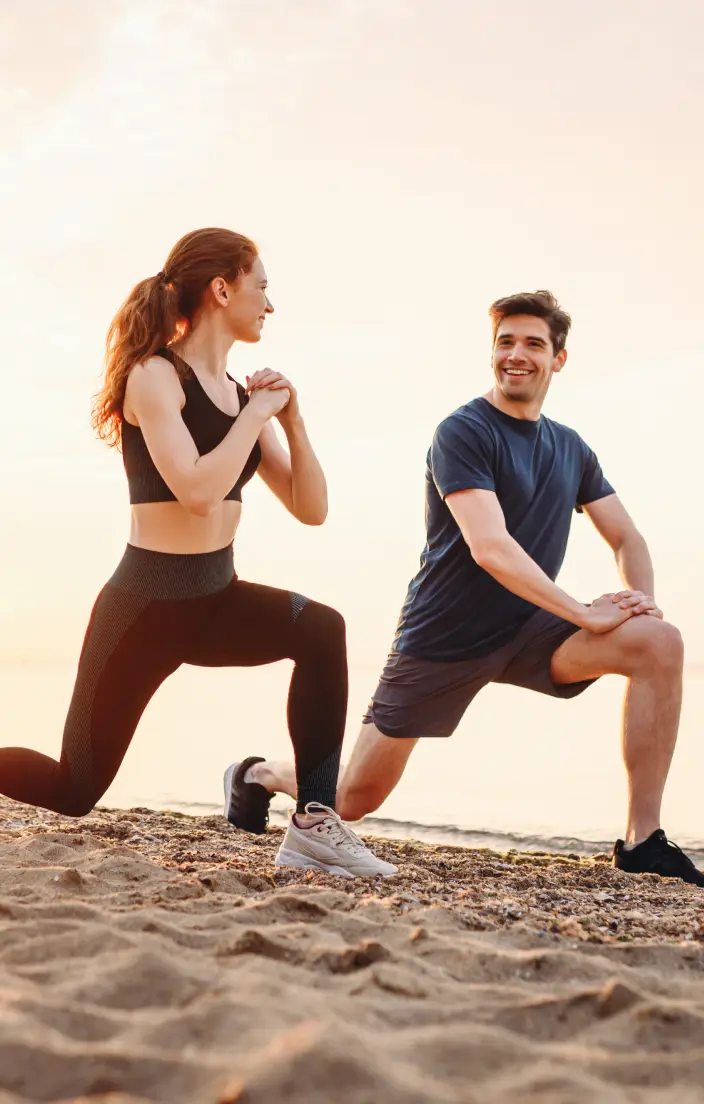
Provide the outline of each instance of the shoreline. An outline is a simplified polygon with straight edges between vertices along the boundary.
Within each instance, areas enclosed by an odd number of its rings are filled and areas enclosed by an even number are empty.
[[[610,861],[614,842],[618,833],[601,840],[557,833],[543,834],[527,829],[502,831],[497,829],[465,827],[455,823],[437,824],[372,814],[352,824],[357,834],[366,838],[378,838],[391,841],[453,846],[466,850],[486,850],[497,853],[543,854],[548,853],[566,857],[591,858],[605,854]],[[113,813],[127,812],[135,808],[154,813],[171,813],[197,819],[221,815],[222,804],[202,802],[168,802],[164,800],[153,804],[144,805],[140,803],[108,808]],[[704,868],[704,842],[688,837],[682,833],[675,833],[674,837],[699,868]],[[291,801],[287,809],[275,805],[269,809],[271,828],[285,828],[295,804]]]
[[[633,877],[611,868],[606,854],[587,859],[540,853],[503,852],[376,837],[374,848],[401,868],[395,878],[350,880],[317,872],[274,870],[281,829],[256,838],[234,830],[221,816],[192,817],[171,811],[99,809],[78,821],[0,800],[0,1104],[90,1099],[112,1104],[270,1104],[285,1099],[293,1104],[406,1104],[618,1101],[704,1102],[704,890],[652,876]]]

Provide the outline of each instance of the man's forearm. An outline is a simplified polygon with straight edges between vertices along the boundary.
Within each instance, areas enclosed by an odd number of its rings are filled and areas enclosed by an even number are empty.
[[[512,537],[508,536],[472,551],[476,562],[503,586],[520,597],[581,627],[587,627],[589,620],[588,607],[574,599],[555,584],[531,558]]]
[[[291,459],[291,490],[294,515],[301,521],[307,524],[321,524],[327,516],[327,486],[325,476],[308,437],[302,419],[298,419],[294,424],[284,426]]]
[[[654,574],[652,560],[645,540],[639,533],[635,533],[625,540],[615,554],[620,577],[625,587],[632,590],[639,590],[649,596],[654,596]]]

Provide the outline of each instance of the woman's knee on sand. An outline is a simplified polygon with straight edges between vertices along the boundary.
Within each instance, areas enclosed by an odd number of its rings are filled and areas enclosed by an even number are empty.
[[[49,807],[61,815],[77,819],[87,816],[99,802],[108,788],[110,781],[90,777],[90,772],[86,772],[86,764],[82,762],[73,774],[70,770],[64,761],[55,775],[56,783]]]
[[[83,818],[93,811],[99,798],[94,800],[90,797],[80,795],[63,797],[57,804],[58,807],[54,810],[61,815],[77,819]]]

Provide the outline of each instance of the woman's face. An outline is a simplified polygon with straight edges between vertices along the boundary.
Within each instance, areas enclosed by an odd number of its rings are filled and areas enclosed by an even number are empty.
[[[235,340],[252,343],[260,340],[266,315],[272,313],[274,309],[267,295],[267,278],[261,259],[257,257],[250,271],[242,275],[236,284],[225,285],[227,289],[226,301],[222,302],[230,331]]]

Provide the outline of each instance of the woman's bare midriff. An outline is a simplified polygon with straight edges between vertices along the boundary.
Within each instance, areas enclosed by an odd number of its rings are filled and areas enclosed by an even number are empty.
[[[241,502],[224,501],[207,516],[203,517],[190,513],[177,501],[137,504],[131,506],[130,544],[151,551],[182,554],[195,554],[216,551],[229,545],[233,541],[241,515]]]

